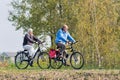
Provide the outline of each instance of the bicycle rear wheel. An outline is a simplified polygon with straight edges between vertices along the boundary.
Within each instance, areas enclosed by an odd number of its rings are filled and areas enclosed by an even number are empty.
[[[40,68],[43,69],[48,69],[50,66],[50,60],[49,56],[47,52],[43,52],[39,54],[37,59],[37,63]]]
[[[70,57],[70,61],[71,65],[74,69],[81,69],[83,67],[84,63],[84,59],[82,54],[78,52],[74,52]]]
[[[29,64],[28,57],[26,54],[27,53],[21,52],[19,52],[15,57],[15,66],[19,69],[26,69],[27,68]]]
[[[62,59],[63,61],[62,57],[61,59],[59,58],[51,58],[50,60],[50,64],[53,69],[60,69],[62,67],[63,63]]]

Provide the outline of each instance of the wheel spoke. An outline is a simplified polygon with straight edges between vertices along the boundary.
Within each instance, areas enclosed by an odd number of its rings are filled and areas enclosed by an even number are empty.
[[[50,63],[49,56],[47,52],[42,52],[44,53],[40,53],[38,56],[37,61],[38,66],[43,69],[46,69],[50,67]]]
[[[84,60],[82,54],[78,52],[76,52],[72,54],[70,58],[70,61],[71,65],[74,69],[78,69],[82,68],[84,64]]]
[[[18,69],[24,69],[28,67],[28,57],[24,54],[26,53],[21,53],[23,52],[19,53],[15,56],[15,64]]]
[[[54,58],[52,59],[51,60],[51,66],[53,69],[57,69],[61,68],[63,63],[62,60]]]

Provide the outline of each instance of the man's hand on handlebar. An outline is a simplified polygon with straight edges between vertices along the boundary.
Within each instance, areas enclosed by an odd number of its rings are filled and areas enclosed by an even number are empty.
[[[66,44],[68,45],[69,44],[74,44],[78,42],[78,41],[73,42],[69,41],[68,40]]]
[[[74,42],[68,41],[67,41],[66,45],[71,44]]]

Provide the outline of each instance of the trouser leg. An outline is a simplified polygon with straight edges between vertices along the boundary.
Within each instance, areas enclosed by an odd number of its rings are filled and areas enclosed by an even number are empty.
[[[26,45],[22,47],[26,50],[28,50],[29,54],[29,55],[33,57],[34,53],[34,49],[33,46],[29,45]]]
[[[60,48],[60,54],[64,54],[62,53],[64,52],[66,47],[65,46],[65,45],[61,43],[57,43],[57,48]]]

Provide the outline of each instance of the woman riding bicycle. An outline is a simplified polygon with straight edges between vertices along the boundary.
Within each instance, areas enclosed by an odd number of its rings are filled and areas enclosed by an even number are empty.
[[[30,30],[29,28],[27,34],[25,34],[23,42],[23,47],[25,51],[26,49],[29,53],[29,58],[32,58],[34,54],[35,51],[34,50],[33,43],[37,43],[35,42],[41,43],[41,41],[33,35],[33,29],[30,28]],[[31,65],[32,67],[32,64]]]
[[[64,53],[66,48],[65,45],[65,43],[66,45],[69,41],[74,43],[75,42],[74,38],[71,38],[73,37],[69,34],[68,30],[68,26],[67,25],[63,25],[63,27],[59,29],[57,33],[56,32],[56,37],[55,42],[57,46],[57,48],[60,48],[60,54],[63,55],[63,53]],[[66,65],[66,64],[65,63],[65,65]]]

